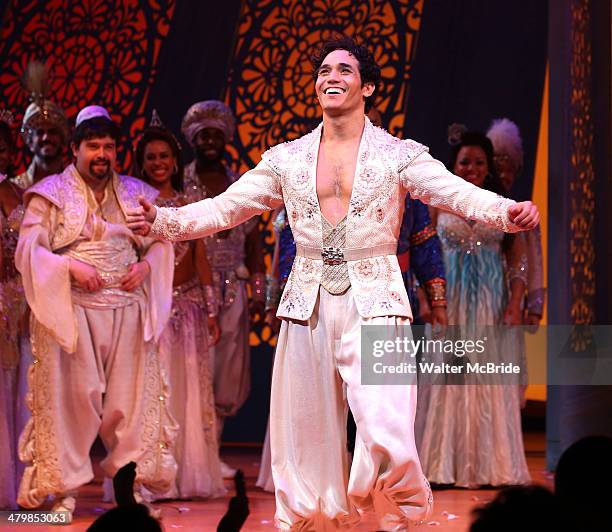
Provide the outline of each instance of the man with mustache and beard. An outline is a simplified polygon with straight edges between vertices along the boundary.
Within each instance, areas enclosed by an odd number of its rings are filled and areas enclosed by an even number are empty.
[[[33,414],[21,437],[20,456],[27,464],[18,493],[18,503],[24,508],[36,508],[50,496],[55,498],[54,512],[64,512],[64,519],[71,521],[77,489],[94,478],[88,451],[99,433],[108,453],[101,465],[106,475],[112,478],[122,466],[133,461],[138,464],[136,483],[153,491],[167,490],[177,467],[170,451],[176,427],[165,406],[169,391],[160,371],[156,342],[168,319],[171,302],[173,254],[170,244],[135,236],[126,226],[125,215],[141,195],[153,202],[158,192],[137,178],[118,175],[114,170],[119,129],[104,108],[90,105],[78,114],[70,148],[76,161],[59,174],[53,175],[33,185],[24,194],[26,209],[16,253],[16,266],[22,275],[25,294],[32,312],[31,338],[34,361],[29,374],[30,389],[28,402]]]
[[[221,336],[218,343],[210,349],[210,356],[214,363],[214,391],[217,426],[217,440],[220,444],[225,419],[236,414],[249,396],[251,380],[250,373],[249,314],[263,316],[265,297],[265,265],[263,259],[262,238],[255,217],[243,224],[205,239],[207,256],[213,273],[213,281],[220,303],[218,314]],[[222,101],[208,100],[196,103],[189,108],[182,121],[181,130],[195,153],[195,160],[185,168],[184,190],[188,203],[221,194],[239,178],[225,163],[226,143],[232,140],[235,128],[235,120],[231,111]],[[232,478],[237,471],[221,461],[223,478]],[[247,285],[250,281],[251,299],[250,305],[247,295]]]

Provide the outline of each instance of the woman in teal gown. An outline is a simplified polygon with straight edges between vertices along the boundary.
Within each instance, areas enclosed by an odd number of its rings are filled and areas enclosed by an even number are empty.
[[[501,374],[474,377],[469,384],[453,384],[454,380],[448,378],[444,384],[432,385],[420,453],[423,469],[431,483],[473,488],[485,485],[497,486],[522,484],[530,482],[523,446],[520,413],[523,388],[517,380]],[[442,211],[432,213],[443,251],[447,281],[448,319],[450,327],[446,338],[461,339],[477,339],[486,337],[486,360],[497,363],[511,362],[524,365],[524,346],[521,330],[500,325],[520,325],[522,316],[521,304],[524,294],[527,274],[524,239],[519,235],[507,235],[489,226]],[[501,193],[501,183],[494,173],[492,144],[484,135],[476,132],[462,132],[458,142],[453,146],[450,169],[459,176],[481,187]],[[461,358],[446,355],[456,365],[462,366],[464,374],[468,363],[484,360],[473,355]]]

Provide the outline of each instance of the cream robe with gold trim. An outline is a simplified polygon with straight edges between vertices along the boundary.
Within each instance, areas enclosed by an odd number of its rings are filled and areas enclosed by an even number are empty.
[[[137,481],[154,490],[166,491],[177,469],[171,451],[177,428],[167,409],[168,385],[159,364],[156,342],[168,319],[172,296],[173,246],[148,238],[135,237],[124,225],[126,209],[135,206],[140,195],[153,201],[158,192],[139,180],[114,174],[100,206],[74,166],[70,165],[62,174],[50,176],[32,187],[25,194],[26,210],[16,254],[16,265],[22,275],[27,300],[32,310],[31,333],[34,362],[28,373],[30,391],[25,398],[32,414],[20,438],[19,451],[21,460],[28,462],[19,491],[19,505],[30,508],[38,506],[50,495],[60,496],[93,479],[88,452],[98,432],[109,452],[102,465],[107,475],[113,476],[121,466],[132,460],[138,462]],[[94,293],[82,291],[72,283],[68,267],[70,255],[80,259],[95,266],[105,282],[104,289]],[[141,288],[132,293],[120,290],[120,281],[131,263],[144,259],[151,265],[151,272]]]

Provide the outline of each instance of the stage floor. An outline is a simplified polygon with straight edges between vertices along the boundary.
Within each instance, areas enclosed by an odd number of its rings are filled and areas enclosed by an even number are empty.
[[[420,530],[432,529],[438,531],[469,531],[470,513],[473,508],[492,499],[495,494],[495,490],[479,490],[449,489],[434,491],[434,513]],[[260,448],[240,447],[224,449],[223,456],[230,465],[243,469],[246,478],[250,505],[250,515],[242,530],[248,532],[273,531],[274,497],[254,486],[259,464]],[[215,531],[218,522],[225,512],[232,492],[220,499],[194,501],[175,501],[158,504],[162,509],[162,522],[166,532],[178,531],[185,532]],[[77,502],[77,509],[73,523],[64,527],[25,526],[13,527],[13,530],[37,532],[48,530],[72,532],[83,531],[103,512],[112,506],[101,502],[101,478],[97,476],[96,480],[82,489]],[[553,478],[545,469],[545,458],[544,454],[545,442],[544,435],[540,433],[527,433],[524,438],[529,468],[535,483],[552,488]],[[367,515],[355,531],[373,531],[377,529],[376,521],[373,515]],[[228,489],[233,486],[232,481],[227,481]],[[0,525],[0,529],[6,530],[10,529]]]

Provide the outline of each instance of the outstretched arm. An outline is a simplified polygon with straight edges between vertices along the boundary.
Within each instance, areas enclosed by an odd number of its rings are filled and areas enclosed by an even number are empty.
[[[531,229],[539,223],[539,215],[536,206],[530,202],[524,202],[518,203],[476,186],[449,172],[443,164],[432,157],[426,151],[411,159],[400,171],[401,183],[412,196],[434,207],[443,209],[460,215],[466,218],[483,222],[496,227],[506,232],[514,232]]]
[[[254,169],[247,172],[224,192],[214,198],[210,198],[178,208],[157,208],[142,198],[140,208],[128,210],[127,225],[137,234],[146,234],[150,231],[155,235],[169,241],[196,239],[236,226],[254,216],[282,205],[283,201],[279,175],[274,172],[266,162],[262,161]]]

